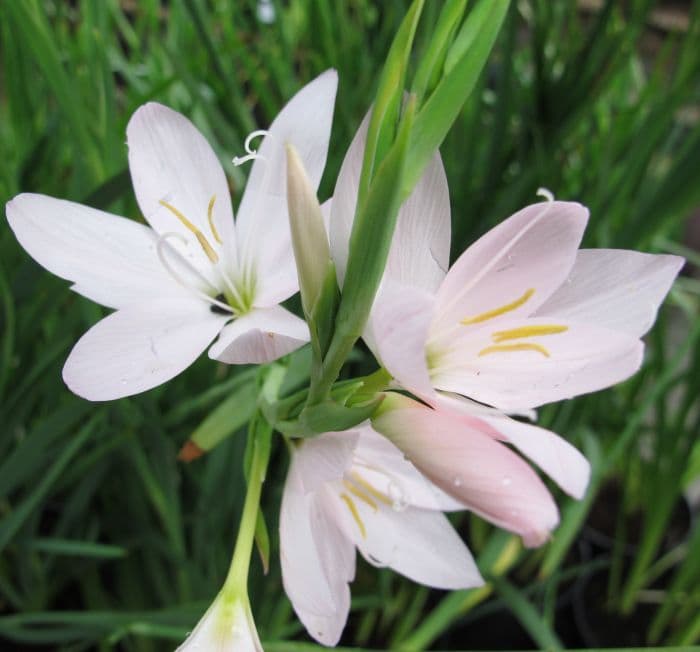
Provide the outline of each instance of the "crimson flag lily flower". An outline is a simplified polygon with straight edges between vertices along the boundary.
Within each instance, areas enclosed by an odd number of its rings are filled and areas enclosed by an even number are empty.
[[[392,443],[365,425],[348,431],[328,433],[303,441],[294,451],[284,490],[280,518],[280,548],[284,588],[298,616],[312,637],[325,645],[334,646],[338,641],[347,619],[350,605],[349,583],[355,575],[355,548],[373,565],[390,568],[421,584],[444,589],[469,588],[483,584],[473,557],[441,511],[464,508],[425,479]]]
[[[165,106],[150,102],[137,110],[128,124],[129,165],[136,197],[149,226],[75,203],[36,194],[21,194],[7,204],[7,218],[19,242],[33,258],[53,273],[72,282],[72,290],[116,311],[92,327],[75,345],[63,369],[64,380],[72,391],[90,400],[109,400],[143,392],[168,380],[187,368],[219,335],[208,356],[227,363],[262,363],[278,358],[309,341],[305,322],[278,305],[299,289],[287,214],[285,144],[293,143],[314,187],[318,186],[326,161],[338,74],[330,69],[300,90],[281,111],[268,130],[250,135],[265,135],[257,152],[246,142],[249,154],[240,161],[254,160],[235,224],[227,181],[222,166],[207,141],[189,120]]]
[[[450,213],[447,181],[438,153],[406,202],[402,206],[382,283],[376,297],[364,337],[384,366],[401,385],[431,403],[465,404],[467,411],[484,410],[458,398],[465,397],[510,413],[525,412],[543,404],[606,388],[631,376],[641,365],[643,350],[641,338],[653,324],[657,310],[685,261],[679,257],[610,249],[578,249],[588,217],[588,210],[580,204],[553,200],[528,206],[501,223],[469,247],[447,272],[450,240]],[[331,249],[342,283],[356,202],[366,128],[366,122],[354,139],[341,169],[331,207]]]

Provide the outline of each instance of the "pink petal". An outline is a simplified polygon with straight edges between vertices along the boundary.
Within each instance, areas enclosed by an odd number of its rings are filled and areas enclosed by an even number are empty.
[[[494,432],[490,434],[513,445],[553,479],[565,492],[577,499],[581,499],[584,495],[590,479],[590,465],[584,456],[573,446],[560,436],[546,429],[514,420],[507,417],[497,417],[479,416],[480,420],[492,427]]]
[[[212,313],[207,303],[191,299],[167,300],[152,300],[148,305],[137,304],[125,307],[103,319],[94,326],[76,343],[63,368],[63,379],[73,392],[89,400],[96,401],[112,400],[146,391],[169,380],[192,364],[214,338],[229,317]]]
[[[209,350],[209,357],[230,364],[266,363],[283,356],[299,348],[309,341],[308,327],[304,321],[280,306],[264,308],[255,308],[250,312],[236,318],[222,330],[219,338]]]
[[[415,287],[400,285],[386,279],[377,296],[364,338],[387,370],[403,387],[422,396],[431,397],[434,393],[428,371],[425,348],[429,327],[433,312],[434,298],[426,292]]]
[[[160,297],[185,297],[184,291],[168,274],[159,261],[156,251],[156,234],[149,228],[137,222],[75,203],[37,194],[21,194],[8,203],[6,209],[8,221],[19,242],[34,259],[51,272],[74,283],[73,290],[105,306],[118,308]]]
[[[500,322],[496,325],[472,331],[465,328],[459,337],[454,337],[448,350],[443,351],[430,371],[435,388],[464,395],[505,411],[516,411],[602,389],[625,380],[638,370],[642,360],[643,344],[632,336],[592,325],[569,322],[563,324],[568,330],[561,333],[497,341],[497,334],[535,326],[563,325],[551,318],[537,318]],[[522,350],[498,350],[498,346],[509,347],[523,347]]]
[[[494,325],[501,321],[532,314],[565,280],[571,269],[588,217],[588,210],[579,204],[559,201],[542,203],[526,207],[491,230],[465,251],[451,268],[438,292],[435,321],[431,333],[431,340],[448,342],[460,328],[462,320],[474,320],[472,323]],[[499,315],[487,316],[500,309],[504,311]],[[505,306],[512,306],[511,310],[504,310]]]
[[[600,249],[584,250],[578,252],[574,266],[567,280],[537,311],[538,316],[546,317],[553,316],[622,331],[639,338],[650,329],[655,320],[658,307],[664,299],[685,261],[682,257],[667,255],[654,255],[625,250]]]
[[[558,512],[553,499],[536,473],[517,455],[490,436],[476,428],[475,420],[460,418],[404,400],[403,407],[388,409],[373,421],[375,428],[391,439],[428,478],[471,510],[497,525],[520,535],[527,546],[536,546],[546,542],[550,532],[558,523]]]
[[[308,454],[315,458],[314,451],[304,443],[293,456],[284,491],[280,515],[280,548],[283,584],[296,613],[311,636],[324,645],[333,646],[337,644],[347,619],[350,603],[350,594],[348,583],[353,580],[355,554],[353,545],[336,526],[321,497],[315,493],[308,493],[304,487],[305,478],[299,460]]]
[[[171,232],[179,233],[189,241],[189,246],[182,250],[203,273],[210,273],[212,265],[195,236],[170,210],[160,204],[162,199],[180,212],[197,227],[220,257],[228,273],[235,273],[237,259],[230,194],[224,171],[216,154],[199,130],[186,118],[177,112],[160,104],[152,102],[138,108],[127,125],[127,137],[129,149],[129,166],[136,196],[144,217],[159,234]],[[213,230],[208,221],[208,207],[212,197],[216,197],[212,212]]]
[[[286,162],[285,143],[291,143],[298,152],[313,188],[317,189],[325,166],[330,136],[337,85],[337,74],[335,70],[328,70],[305,86],[284,106],[260,142],[251,144],[257,149],[258,157],[253,163],[238,212],[236,227],[239,240],[239,250],[244,266],[252,269],[257,281],[257,306],[268,306],[276,304],[290,296],[297,288],[296,269],[292,253],[286,191]]]

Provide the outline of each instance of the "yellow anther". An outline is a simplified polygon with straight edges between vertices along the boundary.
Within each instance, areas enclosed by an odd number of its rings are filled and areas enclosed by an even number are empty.
[[[213,220],[213,209],[216,199],[216,195],[213,195],[210,200],[208,205],[207,214],[210,229],[217,243],[224,244],[218,233]]]
[[[468,317],[460,321],[461,324],[466,325],[480,323],[507,313],[514,310],[523,305],[531,298],[535,291],[535,288],[530,288],[520,297],[514,301],[503,306],[489,311],[484,312],[473,317]]]
[[[352,480],[359,486],[378,500],[386,505],[391,506],[392,504],[392,500],[382,492],[378,490],[358,473],[354,471],[350,473]]]
[[[536,336],[562,333],[568,330],[568,326],[562,325],[532,325],[512,329],[494,332],[492,337],[495,342],[501,342],[507,340]]]
[[[187,229],[193,233],[207,256],[212,263],[217,263],[219,259],[217,254],[207,240],[203,233],[176,208],[163,200],[160,200],[159,203],[173,214]]]
[[[549,358],[550,354],[548,350],[540,344],[534,343],[515,343],[513,344],[500,344],[489,346],[481,350],[478,355],[480,357],[493,353],[502,352],[529,351],[535,351],[540,353],[544,356]]]
[[[376,512],[378,510],[378,506],[376,502],[369,496],[360,489],[348,481],[346,480],[342,482],[348,491],[364,502]]]
[[[357,507],[351,497],[345,493],[341,493],[340,497],[345,503],[358,526],[362,538],[366,538],[366,529],[357,509]]]

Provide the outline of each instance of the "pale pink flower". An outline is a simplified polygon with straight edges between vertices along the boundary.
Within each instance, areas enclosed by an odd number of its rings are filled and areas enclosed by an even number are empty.
[[[284,588],[298,616],[312,637],[328,646],[338,642],[348,616],[350,601],[349,583],[355,576],[355,548],[372,564],[390,568],[421,584],[446,589],[475,587],[483,583],[472,556],[441,510],[464,508],[425,479],[394,445],[365,425],[340,433],[328,433],[303,441],[294,451],[284,490],[280,519],[280,548]]]
[[[310,338],[305,322],[278,305],[299,289],[287,216],[285,143],[293,143],[314,187],[318,186],[326,161],[337,82],[336,71],[327,71],[298,92],[278,115],[267,132],[255,132],[264,137],[257,152],[250,150],[243,160],[255,158],[234,224],[229,187],[222,167],[210,145],[189,120],[165,106],[150,102],[136,111],[128,125],[129,164],[137,201],[150,227],[72,202],[34,194],[21,194],[7,204],[7,218],[17,238],[31,256],[50,271],[73,283],[73,290],[115,311],[89,330],[74,347],[63,369],[64,380],[75,393],[91,400],[109,400],[142,392],[165,382],[189,366],[219,335],[208,356],[227,363],[258,363],[273,360],[301,346]]]
[[[607,249],[578,249],[589,214],[584,206],[571,202],[549,201],[524,208],[485,234],[462,254],[448,271],[450,220],[448,188],[440,159],[437,154],[400,212],[383,281],[376,298],[364,338],[385,367],[401,385],[432,403],[445,400],[445,393],[466,397],[508,412],[521,412],[547,403],[605,388],[629,377],[640,367],[643,351],[642,337],[653,324],[657,310],[684,262],[680,257]],[[341,282],[344,275],[364,146],[365,122],[350,147],[339,176],[331,207],[331,248]]]
[[[194,629],[183,643],[177,648],[176,652],[263,652],[263,648],[260,642],[247,597],[229,596],[222,592],[217,597]]]

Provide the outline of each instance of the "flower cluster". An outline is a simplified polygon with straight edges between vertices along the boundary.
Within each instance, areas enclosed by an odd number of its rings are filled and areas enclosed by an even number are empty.
[[[582,498],[591,473],[586,459],[564,439],[517,416],[532,419],[537,406],[604,388],[630,377],[642,365],[643,340],[684,261],[678,257],[621,250],[579,249],[589,212],[583,205],[546,198],[513,214],[470,246],[449,269],[451,215],[447,180],[437,151],[399,213],[384,274],[362,337],[391,380],[378,390],[382,399],[370,419],[351,428],[290,441],[291,461],[282,499],[279,534],[284,588],[311,637],[328,646],[337,644],[348,616],[357,549],[371,564],[391,568],[418,583],[449,590],[481,585],[480,570],[444,512],[468,510],[520,536],[527,547],[546,543],[559,520],[556,503],[528,459],[573,498]],[[264,133],[257,151],[245,143],[252,166],[235,222],[225,173],[213,150],[191,121],[154,102],[137,109],[128,126],[129,165],[138,204],[148,225],[43,195],[22,194],[7,204],[7,218],[20,244],[44,267],[72,283],[73,290],[115,311],[88,331],[73,348],[62,373],[70,390],[92,401],[110,400],[146,391],[185,370],[207,347],[211,358],[230,364],[269,363],[310,341],[308,323],[280,305],[301,288],[305,317],[312,313],[331,259],[342,291],[356,209],[368,119],[363,122],[346,155],[330,203],[319,207],[315,195],[326,162],[337,82],[336,72],[328,70],[296,94]],[[245,592],[221,593],[181,650],[261,650]]]

